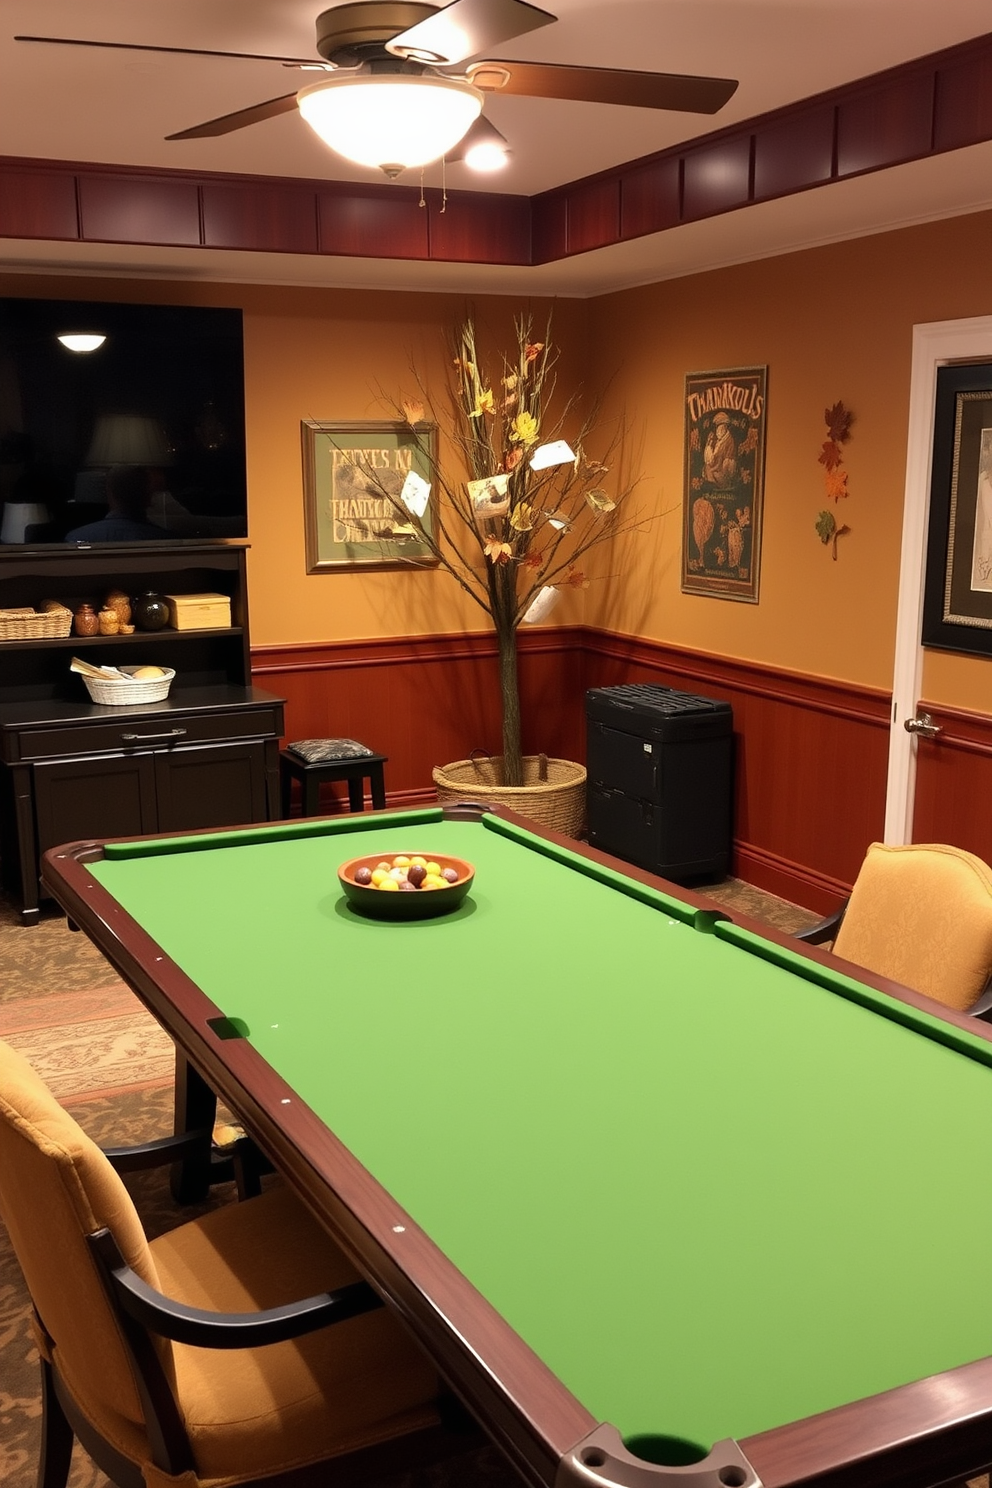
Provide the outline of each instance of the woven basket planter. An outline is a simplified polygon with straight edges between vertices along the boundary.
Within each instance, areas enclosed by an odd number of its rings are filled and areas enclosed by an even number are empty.
[[[502,757],[483,756],[458,761],[435,769],[432,774],[441,806],[464,800],[503,804],[520,815],[571,837],[577,837],[584,828],[586,769],[575,762],[538,756],[526,756],[523,762],[525,783],[517,788],[499,784],[502,768]],[[542,769],[546,769],[546,778],[542,778]]]

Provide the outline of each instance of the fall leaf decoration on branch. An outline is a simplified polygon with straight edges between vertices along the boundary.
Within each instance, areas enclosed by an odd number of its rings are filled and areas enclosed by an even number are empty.
[[[828,434],[817,460],[824,468],[825,491],[828,498],[836,502],[848,496],[848,472],[842,468],[843,454],[841,447],[850,440],[854,414],[839,401],[823,413]],[[824,545],[832,544],[832,557],[836,562],[838,539],[852,530],[846,523],[840,524],[830,508],[819,512],[815,525],[818,536]]]
[[[406,485],[398,494],[383,482],[372,465],[362,469],[369,486],[413,531],[432,559],[490,619],[496,631],[503,742],[503,785],[522,784],[520,704],[517,671],[517,627],[543,621],[566,590],[585,591],[591,582],[585,558],[596,545],[642,529],[643,519],[626,505],[637,480],[629,479],[623,447],[627,428],[621,415],[596,432],[598,405],[575,394],[555,397],[557,353],[549,321],[538,339],[528,315],[516,317],[514,343],[487,368],[471,316],[455,329],[449,386],[433,390],[415,373],[416,390],[400,399],[382,394],[384,403],[411,429],[433,489],[430,515],[425,502],[413,510]],[[441,430],[441,452],[434,455],[424,421]]]

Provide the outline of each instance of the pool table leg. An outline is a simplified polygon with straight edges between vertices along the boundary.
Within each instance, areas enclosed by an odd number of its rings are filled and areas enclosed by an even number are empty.
[[[177,1202],[185,1204],[201,1201],[207,1194],[211,1185],[233,1175],[232,1163],[219,1164],[212,1158],[212,1136],[217,1104],[216,1096],[178,1047],[176,1052],[175,1101],[175,1133],[182,1134],[193,1131],[204,1131],[203,1148],[173,1166],[171,1174],[171,1191]],[[219,1171],[222,1165],[227,1171]]]

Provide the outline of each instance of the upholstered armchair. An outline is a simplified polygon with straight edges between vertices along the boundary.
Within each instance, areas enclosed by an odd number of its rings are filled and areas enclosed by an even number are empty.
[[[954,1009],[985,1017],[992,1013],[992,994],[987,990],[992,974],[992,871],[981,859],[963,850],[940,844],[885,845],[877,842],[869,848],[845,907],[797,937],[815,945],[831,941],[834,954],[922,993]]]
[[[64,1488],[74,1435],[119,1488],[217,1488],[251,1483],[353,1485],[371,1474],[403,1470],[479,1445],[464,1420],[446,1415],[434,1369],[366,1282],[287,1188],[277,1185],[242,1203],[227,1203],[149,1242],[125,1186],[109,1160],[60,1106],[25,1059],[0,1042],[0,1208],[31,1294],[42,1366],[44,1418],[39,1488]],[[165,1138],[143,1150],[144,1158],[174,1162],[180,1138]],[[117,1155],[121,1167],[135,1167],[140,1159],[125,1151]]]

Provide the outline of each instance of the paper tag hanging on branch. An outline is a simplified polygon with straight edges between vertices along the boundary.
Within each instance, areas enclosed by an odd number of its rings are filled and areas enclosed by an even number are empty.
[[[531,468],[535,471],[575,461],[575,454],[564,440],[558,440],[538,447],[534,452],[529,462]]]
[[[544,586],[538,593],[522,617],[523,623],[534,624],[546,619],[560,599],[560,591],[553,586]]]
[[[431,488],[430,484],[415,472],[411,471],[407,475],[400,493],[400,498],[403,504],[419,519],[423,518],[429,501]]]
[[[508,509],[510,504],[508,490],[509,473],[500,473],[486,478],[467,482],[466,487],[477,517],[482,518],[493,517],[504,514]]]

